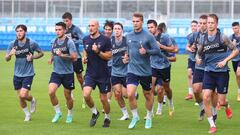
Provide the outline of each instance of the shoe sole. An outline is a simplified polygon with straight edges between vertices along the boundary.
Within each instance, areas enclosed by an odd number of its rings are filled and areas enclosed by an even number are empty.
[[[145,127],[145,129],[150,129],[152,127]]]
[[[123,119],[117,119],[120,121],[130,120],[128,119],[130,118],[127,118]]]
[[[68,124],[72,123],[72,121],[66,121],[67,125]]]

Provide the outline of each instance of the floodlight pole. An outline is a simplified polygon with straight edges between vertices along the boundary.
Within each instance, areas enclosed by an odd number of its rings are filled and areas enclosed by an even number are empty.
[[[12,17],[12,22],[14,22],[14,0],[12,0],[12,6],[11,4],[12,8],[12,12],[11,19]]]
[[[48,0],[46,0],[45,15],[46,23],[47,26],[48,22],[48,6],[49,8]]]
[[[154,19],[157,19],[157,0],[154,0]]]
[[[231,0],[231,18],[233,21],[234,17],[234,0]]]

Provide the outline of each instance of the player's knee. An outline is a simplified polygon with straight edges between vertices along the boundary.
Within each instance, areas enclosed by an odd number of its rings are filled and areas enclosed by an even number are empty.
[[[115,99],[118,101],[121,97],[122,96],[120,92],[115,92]]]
[[[135,98],[135,94],[129,93],[127,93],[128,99],[130,100],[134,100]]]
[[[160,97],[161,94],[162,96],[164,92],[162,88],[158,88],[157,93]]]
[[[152,98],[151,94],[152,96],[152,92],[150,90],[149,92],[145,92],[144,95],[147,100],[150,100]]]
[[[236,76],[239,80],[240,78],[240,70],[237,70],[236,72]]]
[[[208,95],[204,94],[203,97],[203,101],[209,102],[210,100],[210,95]]]
[[[27,98],[27,94],[23,93],[22,92],[19,96],[19,97],[21,100],[25,100]]]
[[[55,96],[55,92],[50,90],[49,90],[48,94],[50,97],[54,97]]]
[[[227,102],[224,100],[219,100],[218,102],[220,106],[225,106]]]
[[[104,103],[108,102],[108,100],[107,96],[100,96],[100,100],[103,104]]]

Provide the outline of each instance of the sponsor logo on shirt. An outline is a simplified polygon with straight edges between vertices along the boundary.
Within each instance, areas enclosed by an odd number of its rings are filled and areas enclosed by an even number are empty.
[[[66,47],[58,48],[54,48],[53,51],[55,54],[57,50],[58,52],[58,50],[62,52],[65,51],[67,51],[67,47],[65,46]]]
[[[114,49],[112,50],[112,54],[117,54],[115,53],[126,51],[127,48],[125,47],[121,47],[123,48]]]
[[[212,44],[210,45],[204,46],[204,50],[207,51],[211,49],[218,48],[220,47],[219,43],[214,43],[216,44]]]
[[[27,47],[26,49],[18,50],[16,51],[16,55],[23,54],[29,52],[29,49]]]

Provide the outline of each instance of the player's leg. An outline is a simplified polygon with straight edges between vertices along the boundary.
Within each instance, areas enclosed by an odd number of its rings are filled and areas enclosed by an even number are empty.
[[[58,88],[61,84],[61,75],[57,74],[53,72],[51,75],[51,76],[48,87],[48,92],[50,99],[51,102],[53,106],[56,113],[55,114],[54,118],[52,120],[53,123],[57,122],[60,118],[61,118],[62,114],[59,103],[58,102],[57,95],[56,97],[56,92]]]
[[[102,126],[105,127],[109,127],[110,125],[110,121],[111,123],[110,118],[110,103],[108,101],[107,93],[110,91],[109,86],[110,86],[109,82],[110,84],[110,80],[108,83],[99,83],[97,84],[99,88],[100,92],[100,100],[103,106],[104,111],[105,115],[104,122]]]
[[[228,102],[226,98],[227,93],[228,93],[229,77],[229,72],[227,71],[228,72],[218,73],[217,74],[216,80],[217,84],[217,89],[218,97],[218,101],[220,105],[220,106],[224,106],[225,108],[226,115],[228,119],[231,119],[232,115],[232,111]]]
[[[216,87],[214,78],[213,73],[209,72],[204,72],[203,87],[203,100],[205,113],[207,116],[208,121],[210,126],[209,133],[213,133],[216,132],[216,126],[214,120],[213,121],[212,106],[211,102],[212,100],[212,94]]]
[[[73,100],[71,94],[73,89],[75,88],[74,83],[74,73],[70,74],[68,74],[64,75],[63,81],[64,91],[64,95],[65,97],[68,110],[67,118],[66,119],[66,123],[72,123],[72,118],[73,120],[72,116],[73,102]]]
[[[20,88],[22,89],[16,90],[18,91],[18,95],[20,100],[20,105],[22,108],[25,114],[25,118],[24,121],[26,121],[26,122],[31,120],[31,115],[28,109],[27,105],[26,98],[28,94],[28,90],[24,88]]]
[[[157,93],[158,99],[157,97],[158,101],[158,105],[156,113],[156,115],[162,115],[162,108],[163,104],[164,90],[162,84],[157,84]]]
[[[239,63],[237,67],[237,69],[235,73],[237,82],[238,90],[237,102],[238,101],[240,101],[240,62],[237,63]]]
[[[152,127],[152,111],[153,103],[154,99],[153,98],[154,96],[150,86],[151,86],[152,82],[152,77],[150,76],[148,77],[141,77],[140,83],[142,87],[144,96],[146,101],[145,102],[145,106],[147,110],[147,114],[145,124],[145,128],[149,129],[150,128]]]
[[[117,83],[117,80],[120,80],[120,78],[116,78],[116,81],[114,77],[112,77],[112,84],[115,96],[115,98],[118,103],[119,107],[120,107],[123,114],[123,116],[118,120],[127,120],[129,118],[129,114],[128,114],[124,99],[123,92],[124,91],[126,92],[126,88],[123,87],[121,83]],[[125,90],[121,90],[124,89],[125,89]]]
[[[217,117],[217,109],[218,99],[218,95],[216,91],[213,91],[212,96],[212,113],[214,122],[216,123]]]
[[[140,120],[137,109],[137,101],[135,97],[135,92],[136,94],[137,87],[139,83],[138,82],[139,79],[138,76],[134,75],[135,74],[128,73],[127,78],[127,92],[129,103],[129,104],[133,117],[130,124],[129,124],[128,128],[131,129],[135,127],[136,123]]]
[[[193,75],[193,85],[192,83],[194,94],[196,101],[198,104],[200,108],[199,122],[200,121],[202,121],[204,117],[204,112],[205,114],[204,108],[202,94],[202,84],[204,75],[204,71],[202,70],[198,70],[196,69]]]
[[[193,67],[193,61],[190,59],[188,59],[187,75],[188,81],[188,95],[184,98],[187,100],[189,100],[193,98],[193,91],[192,84],[193,74],[193,70],[192,65]]]
[[[80,85],[80,86],[83,91],[83,85],[84,79],[82,74],[83,70],[83,67],[81,58],[80,58],[78,59],[76,60],[78,61],[74,61],[73,64],[74,71],[76,75],[76,77]],[[82,108],[86,108],[86,106],[84,98],[82,98]],[[71,96],[72,96],[73,99],[73,91]],[[82,94],[83,94],[83,92],[82,90]]]

